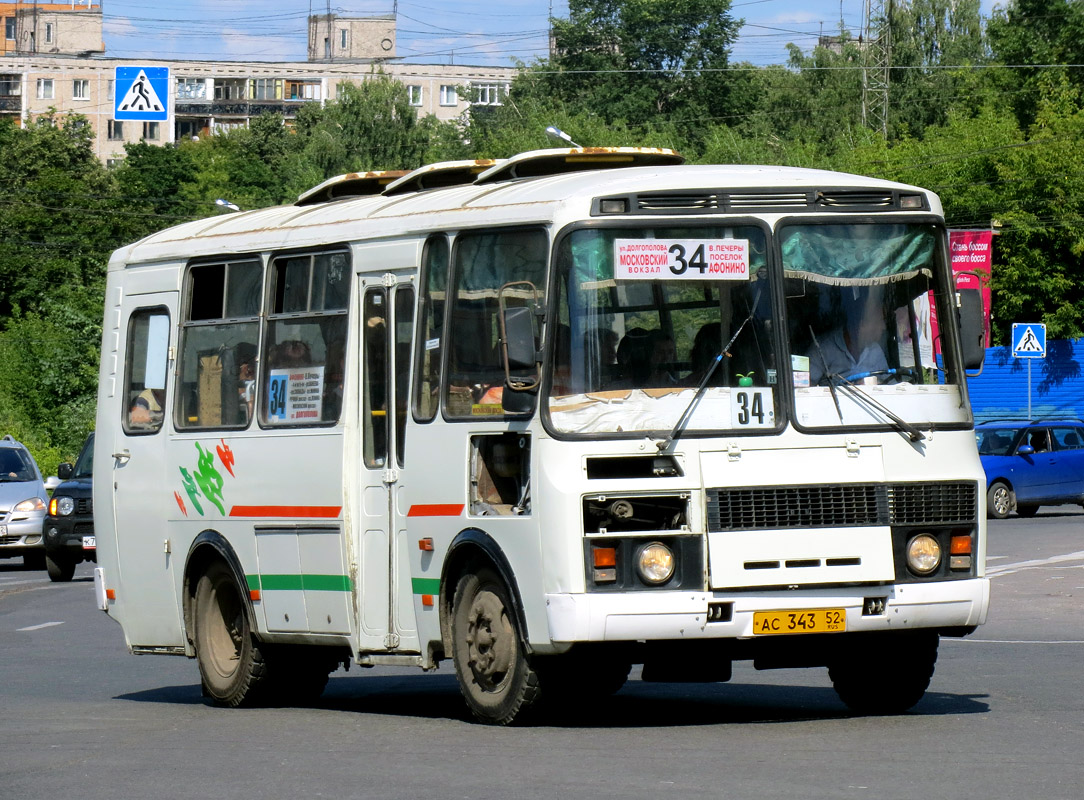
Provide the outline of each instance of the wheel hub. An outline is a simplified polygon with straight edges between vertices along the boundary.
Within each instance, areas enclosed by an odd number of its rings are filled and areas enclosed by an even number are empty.
[[[470,607],[467,632],[465,637],[468,649],[468,661],[476,682],[484,691],[497,691],[506,679],[515,654],[516,645],[514,629],[508,619],[504,605],[496,595],[491,592],[483,591],[478,594]]]

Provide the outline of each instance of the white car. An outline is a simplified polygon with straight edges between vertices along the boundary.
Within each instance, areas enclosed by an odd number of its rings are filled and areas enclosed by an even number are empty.
[[[9,434],[0,439],[0,558],[22,556],[26,567],[39,570],[44,567],[44,545],[42,531],[47,508],[48,498],[41,474],[30,452]]]

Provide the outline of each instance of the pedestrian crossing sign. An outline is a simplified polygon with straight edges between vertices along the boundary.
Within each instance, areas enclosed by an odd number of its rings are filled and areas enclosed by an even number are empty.
[[[114,91],[114,119],[118,121],[168,121],[169,67],[141,67],[135,66],[123,67],[117,66],[115,70]]]
[[[1012,352],[1014,358],[1046,358],[1046,325],[1041,323],[1013,323],[1012,330]]]

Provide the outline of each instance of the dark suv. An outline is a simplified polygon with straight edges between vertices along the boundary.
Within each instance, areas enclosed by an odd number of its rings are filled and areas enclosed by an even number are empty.
[[[45,554],[46,566],[50,579],[55,582],[68,581],[72,579],[77,564],[82,561],[96,561],[96,539],[94,531],[92,511],[92,472],[94,433],[86,441],[74,467],[69,462],[58,465],[58,476],[63,480],[53,492],[44,526]]]

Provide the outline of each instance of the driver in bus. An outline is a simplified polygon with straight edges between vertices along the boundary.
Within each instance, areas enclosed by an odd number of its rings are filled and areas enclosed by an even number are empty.
[[[811,385],[817,385],[828,373],[845,377],[862,373],[873,373],[888,370],[887,358],[880,342],[886,328],[880,303],[871,292],[859,289],[849,290],[844,288],[842,301],[844,324],[819,337],[808,353]]]

